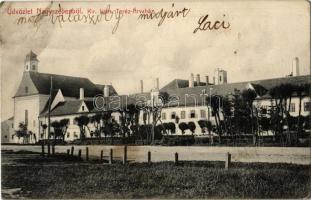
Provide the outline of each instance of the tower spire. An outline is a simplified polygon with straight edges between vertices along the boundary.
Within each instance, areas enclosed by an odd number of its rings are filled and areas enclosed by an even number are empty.
[[[31,50],[26,56],[24,63],[25,67],[24,65],[24,71],[27,71],[38,72],[38,64],[39,60],[37,59],[37,55]]]

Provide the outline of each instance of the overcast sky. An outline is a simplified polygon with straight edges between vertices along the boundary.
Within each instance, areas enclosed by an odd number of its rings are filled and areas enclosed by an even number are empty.
[[[96,25],[77,23],[67,23],[62,26],[52,24],[44,19],[39,29],[30,24],[24,25],[16,25],[16,21],[19,16],[13,15],[9,16],[6,11],[7,7],[16,8],[45,8],[50,3],[5,3],[1,8],[0,18],[1,54],[1,114],[2,120],[11,117],[13,113],[13,98],[23,73],[25,56],[31,49],[38,55],[40,72],[86,77],[95,83],[103,84],[112,83],[119,94],[139,92],[139,80],[144,80],[145,91],[151,90],[154,78],[160,77],[160,88],[170,81],[176,78],[188,79],[191,73],[205,75],[212,77],[215,68],[222,68],[228,71],[228,81],[233,82],[283,77],[291,72],[292,61],[295,57],[299,57],[301,74],[310,74],[310,7],[307,1],[233,1],[186,2],[175,2],[173,10],[180,10],[185,7],[191,9],[186,18],[166,19],[160,27],[156,26],[159,20],[147,21],[137,20],[138,15],[127,15],[122,18],[116,33],[112,35],[112,29],[115,22],[102,22]],[[193,32],[197,25],[199,18],[208,13],[211,20],[224,20],[230,22],[230,28],[225,30]],[[112,9],[119,8],[125,9],[143,8],[172,10],[172,4],[155,2],[147,3],[139,3],[110,3]],[[105,8],[107,3],[62,3],[63,8]],[[51,8],[57,8],[58,4],[54,3]]]

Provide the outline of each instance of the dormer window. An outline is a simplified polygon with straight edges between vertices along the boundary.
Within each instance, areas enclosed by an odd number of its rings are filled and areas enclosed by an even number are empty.
[[[82,111],[84,111],[84,106],[82,106]]]
[[[26,85],[25,89],[25,93],[28,93],[28,87]]]

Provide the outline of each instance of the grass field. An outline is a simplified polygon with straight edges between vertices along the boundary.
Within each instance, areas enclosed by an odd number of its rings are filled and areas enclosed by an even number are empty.
[[[26,159],[17,159],[18,156],[13,159],[10,154],[2,153],[2,159],[10,158],[15,161],[5,163],[15,163],[2,165],[2,188],[21,188],[17,197],[36,198],[154,198],[294,198],[311,197],[310,176],[311,166],[284,164],[250,163],[234,163],[232,167],[229,171],[224,170],[224,162],[181,162],[179,166],[175,166],[173,162],[166,162],[154,163],[150,165],[143,163],[133,163],[126,165],[119,163],[111,165],[95,162],[89,163],[76,161],[64,161],[62,157],[55,158],[50,160],[42,159],[36,154],[32,155]]]

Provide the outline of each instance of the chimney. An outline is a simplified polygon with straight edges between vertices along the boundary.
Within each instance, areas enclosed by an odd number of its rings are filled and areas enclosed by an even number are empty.
[[[80,98],[78,99],[83,100],[84,98],[84,88],[80,88]]]
[[[143,93],[143,80],[140,80],[140,92]]]
[[[197,73],[196,78],[197,86],[200,86],[200,75],[198,74]]]
[[[193,73],[191,73],[189,82],[189,86],[190,88],[194,87],[194,77]]]
[[[110,86],[106,85],[104,87],[104,97],[109,97],[109,87]]]
[[[156,78],[156,89],[159,90],[159,78]]]
[[[206,80],[206,85],[209,85],[209,76],[207,75],[205,76]]]
[[[292,65],[292,75],[295,76],[299,76],[300,75],[299,70],[299,58],[297,57],[295,58],[294,59]]]

